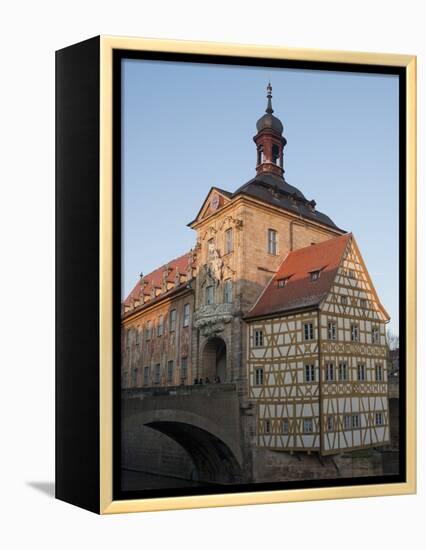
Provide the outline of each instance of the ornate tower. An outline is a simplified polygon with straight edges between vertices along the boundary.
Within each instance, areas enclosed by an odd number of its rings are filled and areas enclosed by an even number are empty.
[[[267,104],[266,113],[256,122],[257,132],[253,139],[256,144],[257,150],[257,154],[256,173],[271,173],[283,177],[284,170],[283,163],[283,149],[287,142],[283,135],[283,126],[280,120],[273,115],[272,101],[272,87],[270,82],[267,87]]]

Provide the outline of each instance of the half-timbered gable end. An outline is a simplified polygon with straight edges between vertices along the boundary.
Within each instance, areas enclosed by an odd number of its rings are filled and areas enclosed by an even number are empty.
[[[256,403],[257,421],[257,446],[272,449],[318,451],[325,455],[370,446],[380,446],[389,441],[386,359],[385,323],[390,319],[379,300],[353,236],[348,234],[289,253],[246,318],[249,327],[248,350],[249,397]]]

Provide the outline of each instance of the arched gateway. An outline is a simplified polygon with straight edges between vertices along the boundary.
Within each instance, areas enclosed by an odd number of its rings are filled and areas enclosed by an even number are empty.
[[[202,372],[204,377],[208,377],[210,381],[214,381],[218,377],[221,382],[226,382],[226,365],[227,355],[226,344],[222,338],[218,337],[213,337],[205,344],[202,355]]]

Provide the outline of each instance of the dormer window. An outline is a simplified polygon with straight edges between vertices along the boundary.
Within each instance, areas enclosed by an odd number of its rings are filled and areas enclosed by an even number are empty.
[[[284,288],[286,285],[289,279],[289,277],[284,278],[278,279],[277,284],[278,288]]]
[[[317,270],[310,272],[310,275],[311,281],[315,281],[319,279],[320,277],[320,270]]]

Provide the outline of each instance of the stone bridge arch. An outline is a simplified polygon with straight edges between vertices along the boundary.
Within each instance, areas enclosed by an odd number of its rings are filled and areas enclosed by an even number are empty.
[[[203,415],[199,411],[183,410],[173,406],[179,399],[172,395],[166,397],[145,395],[141,398],[128,398],[123,404],[122,431],[128,435],[133,431],[136,435],[138,428],[144,426],[157,431],[172,439],[182,447],[191,459],[195,467],[198,480],[213,483],[237,483],[245,480],[243,456],[241,445],[239,427],[231,420],[236,418],[230,416],[229,421],[223,421],[223,410],[219,407],[206,406],[208,402],[205,395],[203,400]],[[201,390],[198,397],[202,397],[206,390]]]

